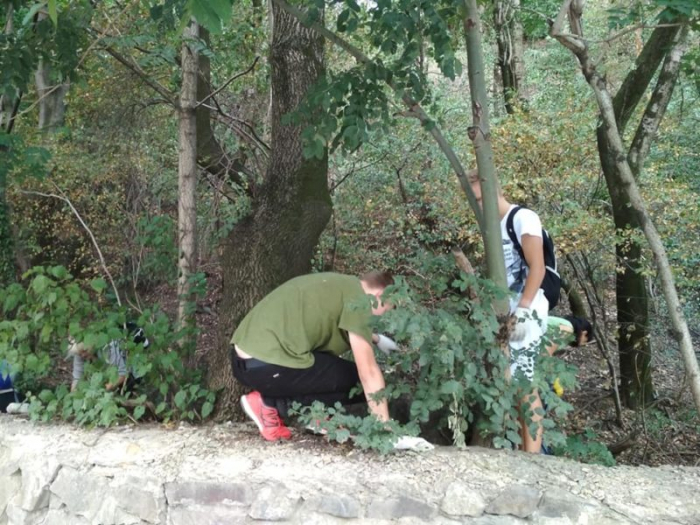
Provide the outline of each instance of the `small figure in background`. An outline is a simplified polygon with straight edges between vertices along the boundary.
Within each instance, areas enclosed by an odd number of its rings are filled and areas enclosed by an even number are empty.
[[[109,391],[118,389],[124,386],[124,391],[131,391],[140,380],[134,376],[133,372],[127,368],[125,351],[121,348],[120,340],[114,340],[98,351],[87,346],[83,342],[77,343],[71,339],[67,354],[73,358],[73,366],[71,392],[75,390],[84,373],[84,362],[93,360],[99,357],[108,365],[117,367],[119,377],[115,383],[105,383],[105,389]],[[132,323],[127,323],[127,327],[134,343],[143,345],[143,348],[148,348],[149,342],[144,333],[143,329]]]

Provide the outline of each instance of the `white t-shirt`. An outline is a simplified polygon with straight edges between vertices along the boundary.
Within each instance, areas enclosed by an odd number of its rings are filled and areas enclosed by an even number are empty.
[[[126,363],[125,356],[117,340],[113,340],[98,352],[98,356],[108,364],[117,367],[119,377],[125,377],[129,372]],[[75,385],[81,380],[84,372],[84,361],[82,357],[77,354],[73,356],[73,371],[72,375],[73,379],[72,384]]]
[[[507,284],[510,289],[518,293],[522,292],[528,269],[526,263],[522,259],[518,251],[509,236],[506,228],[508,216],[516,205],[512,205],[500,223],[507,280]],[[528,234],[533,236],[542,238],[542,225],[538,215],[533,211],[522,207],[515,215],[513,219],[513,227],[515,231],[516,237],[522,248],[522,236]]]

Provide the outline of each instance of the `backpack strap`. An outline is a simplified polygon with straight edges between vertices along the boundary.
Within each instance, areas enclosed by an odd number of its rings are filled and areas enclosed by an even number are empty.
[[[525,263],[525,259],[523,251],[521,246],[517,238],[513,223],[515,214],[524,207],[521,206],[516,206],[511,209],[508,215],[506,222],[506,229],[509,237],[519,254],[524,264]]]

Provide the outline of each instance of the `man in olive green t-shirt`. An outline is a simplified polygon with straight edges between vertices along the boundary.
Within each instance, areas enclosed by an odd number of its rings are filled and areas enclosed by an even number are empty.
[[[291,433],[281,420],[279,411],[293,401],[307,405],[317,400],[329,405],[339,402],[346,404],[364,400],[361,396],[350,397],[349,392],[360,382],[370,409],[381,421],[389,420],[387,400],[375,401],[370,396],[385,387],[384,377],[375,359],[371,342],[377,342],[370,327],[371,315],[381,315],[391,307],[380,299],[385,289],[394,282],[388,273],[371,272],[359,278],[335,273],[310,274],[291,279],[274,290],[255,306],[240,323],[231,340],[234,376],[242,383],[255,390],[241,398],[241,404],[247,415],[256,423],[264,438],[271,441],[291,438]],[[339,357],[349,350],[353,352],[354,362]]]

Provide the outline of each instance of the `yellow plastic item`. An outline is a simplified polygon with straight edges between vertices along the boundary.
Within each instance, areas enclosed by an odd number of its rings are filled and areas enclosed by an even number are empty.
[[[553,389],[557,396],[562,397],[563,393],[564,393],[564,389],[561,384],[559,378],[556,378],[553,384]]]

